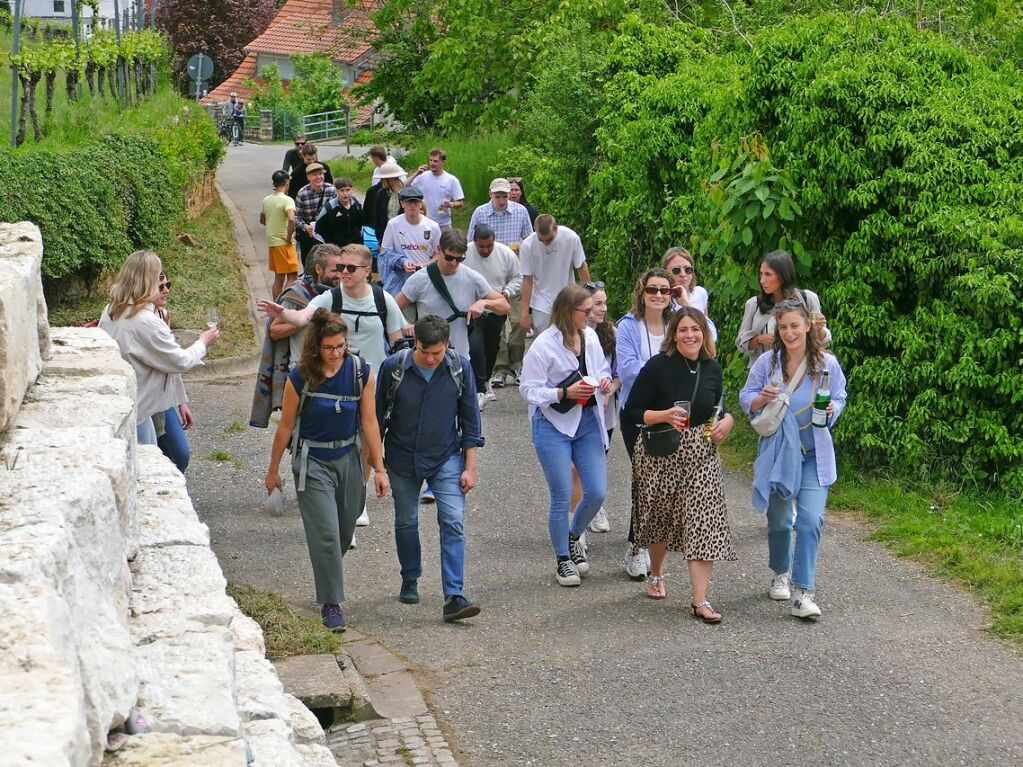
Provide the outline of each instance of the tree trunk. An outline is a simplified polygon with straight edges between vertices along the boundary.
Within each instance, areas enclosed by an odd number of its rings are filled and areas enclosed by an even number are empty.
[[[46,90],[45,120],[49,122],[52,112],[55,87],[56,71],[50,71],[45,74]]]
[[[35,142],[42,141],[42,134],[35,104],[35,96],[36,88],[41,78],[41,74],[37,72],[33,72],[30,76],[29,81],[30,86],[28,103],[29,105],[29,112],[32,122]]]
[[[77,88],[79,77],[79,72],[76,70],[67,70],[65,73],[65,85],[67,97],[69,102],[75,102],[77,99]]]
[[[117,71],[118,67],[116,63],[114,65],[106,68],[109,90],[111,97],[115,100],[119,100],[119,91],[117,83]]]
[[[16,145],[19,146],[24,143],[26,130],[26,121],[28,105],[29,85],[29,79],[19,71],[18,75],[21,86],[21,90],[20,111],[18,125],[18,129],[15,141]]]
[[[155,94],[157,83],[157,68],[155,63],[149,65],[149,94]]]
[[[146,96],[145,89],[142,65],[142,61],[135,59],[132,63],[132,69],[134,76],[135,87],[137,98],[140,100]]]
[[[106,73],[107,71],[105,67],[97,67],[97,83],[99,96],[105,97],[105,89]]]
[[[90,62],[85,64],[85,77],[89,91],[90,97],[95,97],[96,93],[94,78],[95,76],[95,64]]]

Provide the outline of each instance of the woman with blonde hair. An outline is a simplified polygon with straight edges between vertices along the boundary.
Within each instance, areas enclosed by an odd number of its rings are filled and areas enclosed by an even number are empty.
[[[674,301],[677,307],[684,306],[692,306],[701,310],[707,318],[712,339],[717,342],[717,332],[715,324],[710,320],[708,312],[709,294],[703,286],[699,285],[694,259],[691,253],[684,247],[679,246],[670,248],[666,251],[662,260],[662,268],[672,276],[674,291]]]
[[[706,623],[719,623],[722,618],[706,598],[714,561],[736,559],[727,519],[721,462],[716,446],[729,435],[734,422],[730,414],[720,412],[722,397],[722,370],[715,358],[715,348],[703,311],[688,305],[674,313],[659,354],[645,364],[632,388],[623,413],[632,422],[645,423],[645,431],[635,445],[633,464],[633,518],[636,543],[649,549],[651,561],[646,594],[653,599],[666,598],[663,565],[668,550],[679,551],[688,562],[692,593],[691,614]]]
[[[607,489],[607,469],[605,453],[608,441],[603,412],[612,387],[610,369],[596,332],[587,325],[593,310],[593,298],[589,290],[572,283],[561,290],[553,302],[550,326],[537,336],[524,358],[520,390],[529,407],[533,442],[550,491],[549,532],[556,560],[556,579],[561,586],[578,586],[589,568],[582,536],[604,501]],[[578,472],[582,489],[582,498],[569,519],[573,464]]]
[[[343,577],[343,558],[353,539],[356,523],[365,505],[366,490],[362,457],[356,440],[361,433],[373,471],[377,496],[382,497],[390,488],[383,462],[380,431],[376,415],[375,379],[368,364],[348,350],[348,327],[341,317],[321,307],[314,312],[303,340],[301,362],[289,373],[264,485],[268,493],[281,486],[279,468],[286,446],[292,444],[291,466],[313,571],[317,602],[321,605],[322,625],[333,631],[344,631],[347,625],[339,604],[344,600]]]
[[[152,417],[188,401],[180,375],[200,363],[209,348],[221,336],[218,329],[208,329],[186,350],[180,346],[159,311],[166,303],[166,294],[170,289],[170,282],[164,278],[160,257],[153,251],[139,250],[127,257],[110,291],[110,301],[104,309],[99,324],[118,344],[121,355],[135,370],[137,385],[137,439],[140,444],[157,444],[157,435]]]

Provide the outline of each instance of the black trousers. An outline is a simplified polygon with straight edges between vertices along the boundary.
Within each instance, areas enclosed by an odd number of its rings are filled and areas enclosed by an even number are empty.
[[[500,345],[503,327],[507,319],[505,315],[491,314],[485,314],[474,320],[469,332],[470,356],[474,374],[477,380],[477,386],[478,392],[485,392],[490,378],[493,373]]]

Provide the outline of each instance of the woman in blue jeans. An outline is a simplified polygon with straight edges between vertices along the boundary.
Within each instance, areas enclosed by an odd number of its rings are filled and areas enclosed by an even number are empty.
[[[837,476],[834,447],[830,430],[846,403],[846,379],[836,357],[824,351],[822,332],[813,325],[808,307],[801,300],[781,301],[774,309],[775,328],[772,352],[761,355],[753,364],[739,399],[744,410],[752,415],[777,398],[785,386],[791,401],[783,423],[772,436],[761,438],[754,470],[754,507],[768,518],[769,564],[774,574],[769,591],[772,600],[791,600],[790,612],[793,616],[816,620],[822,613],[815,599],[815,572],[829,486],[835,482]],[[829,377],[830,402],[826,410],[826,425],[817,427],[810,423],[814,398],[825,372]]]
[[[607,469],[605,452],[608,442],[603,412],[612,386],[609,366],[596,332],[588,326],[588,319],[593,310],[593,296],[584,288],[574,284],[565,287],[557,296],[552,307],[550,326],[537,336],[524,358],[520,391],[529,406],[533,442],[550,491],[549,530],[556,561],[556,579],[561,586],[578,586],[589,568],[582,536],[604,501],[607,489]],[[572,465],[578,472],[583,494],[569,521],[572,492]]]

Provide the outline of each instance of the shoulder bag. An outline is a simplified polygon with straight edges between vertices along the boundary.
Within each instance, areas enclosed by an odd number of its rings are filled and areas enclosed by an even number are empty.
[[[672,455],[676,452],[680,444],[681,432],[670,424],[657,424],[642,427],[640,434],[644,449],[647,455],[660,457]],[[695,401],[701,370],[700,364],[698,362],[690,404]]]
[[[763,437],[771,437],[780,426],[789,407],[790,399],[790,393],[800,385],[804,376],[806,367],[806,359],[804,358],[789,383],[784,387],[776,398],[766,404],[756,416],[751,419],[751,425],[758,434]]]

